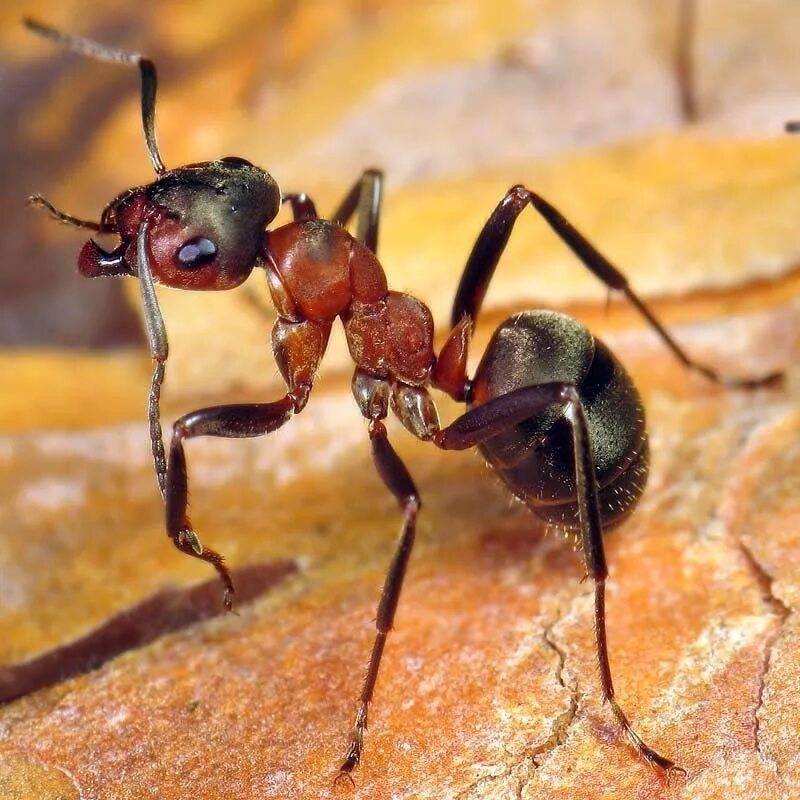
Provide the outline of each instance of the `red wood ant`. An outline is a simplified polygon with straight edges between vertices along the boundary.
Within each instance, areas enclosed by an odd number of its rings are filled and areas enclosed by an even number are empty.
[[[453,303],[450,332],[437,357],[433,348],[434,327],[430,310],[415,297],[388,289],[386,276],[376,257],[383,178],[379,170],[366,170],[328,220],[319,217],[309,195],[282,193],[271,175],[241,158],[229,157],[167,170],[159,154],[154,129],[156,70],[151,60],[27,20],[30,30],[74,51],[104,61],[135,65],[140,69],[143,129],[157,180],[125,191],[105,207],[98,224],[64,214],[39,195],[31,199],[58,219],[77,227],[118,235],[121,244],[109,253],[89,239],[78,257],[78,270],[87,277],[139,277],[150,351],[155,364],[149,398],[150,437],[158,485],[165,504],[166,530],[177,550],[213,564],[225,587],[224,603],[231,609],[234,586],[222,556],[201,544],[187,515],[187,468],[183,442],[197,436],[258,437],[277,430],[305,407],[335,319],[341,319],[355,366],[351,390],[367,422],[376,471],[403,511],[402,528],[377,609],[375,638],[347,752],[336,778],[348,777],[361,760],[368,710],[414,542],[421,501],[415,483],[391,444],[383,422],[390,408],[414,436],[448,451],[478,447],[513,494],[523,500],[537,516],[578,535],[588,576],[594,583],[596,644],[602,692],[630,744],[648,763],[666,771],[683,771],[640,739],[615,698],[606,639],[605,602],[606,565],[602,533],[632,512],[644,488],[648,471],[648,442],[642,402],[630,376],[611,351],[576,320],[552,311],[524,311],[508,319],[495,332],[472,379],[467,376],[468,343],[490,281],[520,213],[529,206],[536,210],[586,267],[610,289],[623,293],[682,364],[713,382],[745,389],[775,382],[777,373],[754,379],[729,379],[690,358],[666,331],[616,268],[543,197],[521,185],[512,186],[491,214],[468,257]],[[185,289],[230,289],[242,283],[256,266],[264,268],[278,317],[272,333],[272,349],[288,390],[275,402],[216,406],[192,411],[174,422],[167,458],[162,436],[158,403],[169,350],[153,283]],[[440,426],[431,386],[466,404],[469,410],[444,428]],[[283,202],[290,205],[294,221],[267,231]],[[355,216],[356,236],[345,228]]]

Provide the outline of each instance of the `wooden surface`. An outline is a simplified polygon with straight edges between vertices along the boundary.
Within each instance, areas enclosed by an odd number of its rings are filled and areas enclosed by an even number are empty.
[[[354,789],[333,790],[372,636],[374,611],[400,519],[370,462],[366,431],[351,397],[341,343],[334,342],[326,373],[303,414],[267,441],[193,441],[188,449],[193,516],[203,541],[225,553],[247,589],[238,614],[211,617],[216,587],[207,568],[173,551],[165,538],[143,416],[150,367],[145,354],[10,350],[0,353],[0,695],[36,673],[56,682],[0,707],[0,796],[12,798],[402,798],[779,798],[800,793],[798,626],[800,478],[799,142],[779,137],[779,122],[800,108],[788,32],[795,6],[775,1],[728,15],[724,3],[703,3],[699,123],[687,128],[678,118],[668,64],[670,19],[639,2],[581,3],[432,4],[359,2],[332,4],[236,4],[236,14],[102,4],[115,23],[77,26],[114,43],[166,53],[158,128],[168,164],[237,152],[271,167],[285,187],[312,189],[327,209],[366,159],[387,165],[390,183],[379,250],[393,285],[429,300],[440,327],[472,237],[506,187],[522,180],[558,203],[626,271],[688,351],[734,375],[786,370],[784,386],[750,393],[723,391],[684,371],[619,299],[611,303],[533,215],[520,222],[475,340],[474,363],[494,324],[511,310],[544,303],[574,312],[617,352],[643,391],[654,457],[648,488],[635,515],[608,536],[610,654],[619,698],[646,739],[688,771],[670,785],[634,756],[599,699],[591,622],[591,593],[572,545],[512,502],[475,454],[441,454],[392,427],[390,433],[423,494],[419,537],[373,705],[365,755]],[[259,284],[239,295],[163,295],[172,345],[164,420],[209,402],[272,398],[277,374],[266,345],[270,317]],[[124,186],[150,179],[136,119],[135,78],[58,57],[51,102],[24,115],[27,135],[53,149],[106,80],[117,80],[118,100],[52,184],[33,187],[87,215]],[[8,28],[3,31],[4,55],[16,72],[57,57]],[[66,269],[83,238],[40,223],[35,237],[57,241]],[[40,4],[26,10],[76,30],[75,17]],[[529,96],[539,116],[510,99]],[[454,403],[440,403],[444,419],[459,413]],[[603,38],[612,18],[620,37]]]

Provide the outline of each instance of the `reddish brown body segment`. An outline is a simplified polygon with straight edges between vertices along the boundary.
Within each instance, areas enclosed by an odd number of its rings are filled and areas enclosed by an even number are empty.
[[[433,319],[427,307],[415,298],[407,294],[391,291],[380,301],[370,304],[354,301],[344,316],[344,326],[350,352],[355,363],[361,368],[376,376],[413,385],[422,385],[427,382],[435,359],[433,349]]]
[[[313,219],[288,224],[265,235],[265,262],[272,297],[279,314],[287,320],[296,321],[306,320],[330,324],[338,317],[342,318],[350,352],[357,367],[378,378],[418,386],[427,383],[435,360],[433,345],[434,330],[432,317],[427,307],[412,296],[389,290],[385,274],[375,255],[342,227],[325,220]]]
[[[296,317],[319,322],[331,322],[348,307],[352,298],[350,275],[350,257],[351,249],[348,235],[338,235],[334,226],[317,220],[311,220],[300,223],[291,223],[267,234],[264,241],[267,269],[276,271],[277,281],[281,286]]]

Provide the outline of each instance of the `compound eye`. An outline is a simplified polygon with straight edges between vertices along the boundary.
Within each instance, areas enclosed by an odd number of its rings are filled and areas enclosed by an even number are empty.
[[[195,237],[182,245],[177,252],[177,259],[180,268],[189,270],[200,268],[213,261],[217,254],[217,247],[215,243],[209,239],[204,237]]]

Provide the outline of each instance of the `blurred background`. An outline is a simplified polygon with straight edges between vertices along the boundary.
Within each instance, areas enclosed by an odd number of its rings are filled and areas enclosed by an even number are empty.
[[[393,288],[413,293],[431,306],[441,342],[455,285],[478,230],[509,186],[523,182],[552,201],[608,255],[691,355],[732,376],[787,369],[787,387],[755,394],[719,390],[683,369],[624,300],[616,303],[534,213],[523,213],[491,287],[470,357],[476,363],[493,325],[510,312],[545,306],[570,312],[604,339],[630,370],[647,406],[653,462],[648,492],[622,535],[610,535],[612,656],[619,691],[644,734],[691,772],[674,797],[782,797],[798,772],[796,626],[800,477],[800,375],[800,140],[784,134],[785,120],[800,117],[799,0],[408,0],[101,0],[0,1],[0,448],[0,674],[98,631],[171,585],[185,587],[210,577],[208,569],[167,547],[143,411],[152,368],[141,334],[137,282],[82,279],[74,263],[87,234],[58,224],[24,201],[36,191],[72,215],[95,219],[120,191],[154,179],[141,130],[138,71],[67,53],[23,30],[22,16],[153,57],[160,73],[156,131],[167,167],[237,154],[271,171],[285,191],[308,191],[325,214],[369,165],[387,172],[379,254]],[[298,574],[238,616],[178,635],[7,709],[0,720],[0,797],[36,795],[3,790],[3,775],[51,770],[68,786],[58,796],[121,796],[208,797],[323,797],[344,741],[398,512],[370,466],[365,425],[350,397],[351,361],[336,325],[314,400],[297,420],[266,440],[207,439],[191,444],[192,514],[204,539],[235,565],[293,565]],[[356,797],[598,797],[663,796],[665,784],[620,744],[598,697],[588,588],[574,554],[510,499],[473,454],[439,453],[398,432],[395,445],[426,497],[419,541],[386,666]],[[159,292],[171,342],[162,420],[214,402],[276,399],[282,383],[268,345],[272,318],[263,271],[232,293]],[[454,403],[440,402],[443,420],[460,413]]]
[[[238,0],[234,2],[10,2],[0,8],[0,114],[5,122],[0,147],[0,344],[104,348],[133,345],[140,340],[139,324],[120,282],[79,278],[74,259],[85,237],[25,205],[26,196],[39,191],[69,213],[94,219],[120,190],[152,180],[139,119],[138,73],[133,69],[92,62],[41,41],[20,27],[25,14],[66,30],[149,55],[158,65],[160,81],[156,128],[167,167],[235,153],[271,170],[285,190],[308,191],[323,211],[330,208],[366,165],[386,169],[388,198],[381,254],[393,285],[419,294],[437,310],[446,308],[472,238],[505,188],[518,181],[532,182],[560,157],[638,140],[687,127],[708,136],[781,137],[784,120],[800,112],[800,4],[791,0],[515,0],[501,3],[478,0]],[[229,299],[191,298],[189,316],[239,314],[230,324],[242,339],[256,336],[261,349],[268,326]],[[550,273],[545,262],[538,301],[557,303],[565,297],[561,262]],[[582,196],[581,170],[574,169],[558,197]],[[579,295],[601,300],[604,292],[582,275]],[[605,219],[586,216],[585,224],[602,239]],[[681,81],[687,64],[693,65],[691,88],[682,94]],[[439,201],[444,184],[464,202]],[[249,294],[259,300],[267,295],[260,285]],[[182,321],[171,322],[180,340]],[[482,192],[468,193],[482,179]]]

